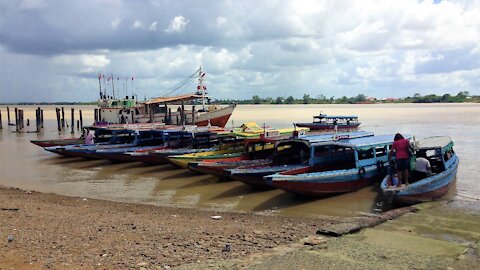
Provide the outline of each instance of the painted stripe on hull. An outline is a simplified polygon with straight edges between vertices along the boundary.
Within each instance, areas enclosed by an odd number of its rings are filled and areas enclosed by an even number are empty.
[[[449,184],[438,189],[427,192],[417,195],[407,196],[409,195],[403,196],[395,196],[394,198],[395,202],[402,204],[412,204],[430,201],[434,200],[441,197],[442,196],[448,192],[453,181],[449,183]]]
[[[322,196],[330,194],[344,193],[353,191],[364,187],[369,185],[376,178],[364,178],[351,181],[337,182],[325,182],[321,183],[317,182],[308,182],[280,181],[273,181],[272,185],[276,187],[292,193],[310,196]]]

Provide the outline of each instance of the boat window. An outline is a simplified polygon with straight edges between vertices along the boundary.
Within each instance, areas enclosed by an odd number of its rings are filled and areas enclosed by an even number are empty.
[[[445,152],[444,155],[444,161],[448,161],[453,155],[453,149],[449,149],[451,150]]]
[[[372,147],[371,149],[365,150],[358,150],[358,158],[359,160],[370,159],[374,157],[374,150]]]
[[[314,147],[314,156],[316,157],[328,155],[328,146],[318,146]]]
[[[120,133],[116,134],[116,143],[132,143],[135,138],[135,134],[134,134],[130,132],[122,132],[124,133]]]
[[[388,153],[387,152],[385,145],[384,147],[376,147],[375,149],[376,157],[379,157],[384,156]]]

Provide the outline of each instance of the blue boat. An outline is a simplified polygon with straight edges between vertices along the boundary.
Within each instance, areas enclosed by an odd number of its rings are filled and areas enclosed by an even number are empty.
[[[176,140],[183,142],[187,142],[192,139],[192,133],[185,131],[179,131],[180,127],[173,130],[163,130],[141,129],[136,130],[122,129],[108,129],[101,134],[96,140],[101,142],[93,144],[82,144],[66,146],[46,147],[44,149],[51,152],[66,156],[77,157],[83,157],[89,159],[98,159],[102,157],[95,155],[96,151],[103,150],[111,150],[117,153],[129,148],[148,146],[161,146],[166,142],[166,138],[171,138],[168,134],[172,133],[177,134]]]
[[[319,154],[317,146],[327,142],[331,142],[334,140],[341,140],[374,136],[371,132],[360,131],[348,133],[330,134],[310,135],[297,138],[280,141],[276,145],[272,160],[272,164],[255,167],[243,167],[226,170],[226,175],[231,178],[256,187],[267,188],[272,186],[264,181],[263,177],[284,171],[309,170],[317,169],[319,165],[327,161],[327,157]]]
[[[287,171],[271,175],[265,177],[265,181],[273,186],[284,190],[293,193],[310,196],[323,196],[333,194],[344,193],[353,191],[374,183],[383,177],[385,164],[388,162],[388,156],[389,150],[393,142],[394,135],[380,135],[374,136],[341,140],[329,141],[318,143],[313,146],[311,156],[323,157],[310,167]]]
[[[409,179],[409,185],[398,187],[391,187],[387,185],[388,174],[383,180],[380,186],[384,195],[396,203],[401,204],[414,204],[434,200],[444,195],[448,191],[455,179],[459,163],[459,159],[453,149],[453,142],[450,137],[440,136],[422,139],[415,143],[415,153],[423,152],[431,165],[432,175],[422,179]]]
[[[217,143],[214,133],[207,131],[192,132],[180,130],[164,130],[160,131],[153,130],[149,131],[143,131],[139,132],[139,136],[135,146],[116,148],[104,148],[96,149],[89,154],[97,158],[106,159],[115,162],[133,162],[138,161],[138,155],[132,154],[130,153],[142,153],[147,154],[156,151],[172,151],[176,154],[179,149],[186,147],[202,149]]]
[[[339,129],[353,129],[357,128],[361,124],[358,120],[358,116],[354,115],[346,115],[329,116],[325,114],[321,114],[313,117],[313,122],[309,123],[295,123],[296,126],[309,128],[311,130],[331,130],[336,127]]]

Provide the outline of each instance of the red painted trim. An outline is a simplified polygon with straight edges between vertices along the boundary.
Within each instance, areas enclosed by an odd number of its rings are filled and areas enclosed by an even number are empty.
[[[229,118],[230,118],[231,114],[230,114],[216,118],[214,118],[210,119],[210,122],[211,126],[225,127],[228,122]],[[196,125],[201,126],[207,126],[208,124],[208,120],[204,121],[200,121],[195,123]]]
[[[317,183],[306,182],[284,181],[273,181],[272,185],[276,187],[284,190],[290,192],[303,195],[312,196],[322,196],[330,194],[343,193],[349,192],[368,186],[372,179],[370,178],[365,178],[357,180],[345,182]]]

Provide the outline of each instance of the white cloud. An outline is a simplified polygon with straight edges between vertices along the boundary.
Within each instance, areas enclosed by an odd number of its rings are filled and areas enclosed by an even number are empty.
[[[111,22],[111,28],[114,30],[116,30],[121,22],[121,19],[120,18],[116,18],[112,21]]]
[[[156,31],[157,29],[157,27],[158,21],[156,21],[152,23],[151,24],[149,28],[150,31]]]
[[[135,30],[136,29],[145,28],[144,24],[142,24],[144,23],[138,20],[135,20],[132,26]]]
[[[48,6],[48,5],[45,0],[22,0],[20,4],[20,8],[28,10],[29,9],[33,9],[44,8]]]
[[[164,31],[168,33],[180,33],[184,31],[186,27],[189,22],[185,17],[181,16],[177,16],[173,18],[168,27]]]

